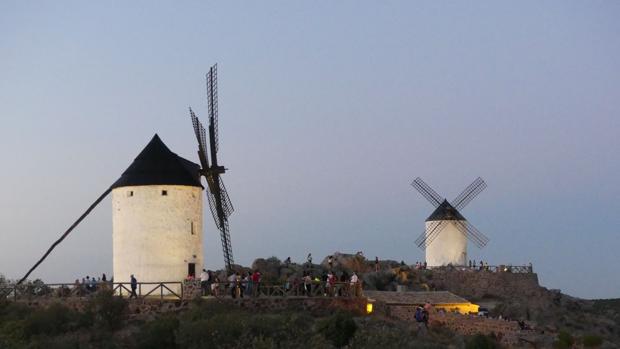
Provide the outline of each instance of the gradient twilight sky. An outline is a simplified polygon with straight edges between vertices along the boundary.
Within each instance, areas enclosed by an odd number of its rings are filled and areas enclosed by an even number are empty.
[[[408,184],[418,175],[450,200],[477,176],[482,176],[489,185],[462,213],[492,240],[484,250],[470,245],[470,258],[496,264],[534,264],[542,285],[585,298],[620,297],[619,255],[620,209],[620,1],[421,2],[407,1],[217,2],[115,2],[0,2],[0,183],[0,272],[13,279],[21,276],[51,244],[123,171],[156,132],[175,153],[197,162],[195,141],[187,109],[191,105],[200,117],[206,115],[204,76],[211,64],[219,63],[221,162],[230,169],[224,176],[236,210],[230,221],[235,260],[248,266],[256,257],[276,256],[301,261],[311,251],[317,260],[335,251],[355,252],[414,263],[424,255],[413,243],[433,207]],[[33,274],[50,282],[69,282],[82,276],[111,272],[111,203],[108,197]],[[205,252],[208,268],[223,266],[219,237],[209,213],[205,211]]]

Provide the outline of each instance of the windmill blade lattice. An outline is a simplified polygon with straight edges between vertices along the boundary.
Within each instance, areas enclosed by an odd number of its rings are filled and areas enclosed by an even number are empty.
[[[222,202],[218,203],[218,198],[217,191],[214,193],[209,190],[208,196],[210,208],[217,227],[221,230],[224,225],[222,221],[227,221],[228,217],[234,212],[234,208],[230,199],[227,191],[224,185],[222,178],[219,178],[218,181],[220,190],[219,190],[221,201]],[[221,218],[218,210],[218,206],[221,206]],[[218,184],[214,184],[213,187],[218,187]]]
[[[217,63],[212,67],[211,67],[206,79],[209,116],[213,120],[214,136],[213,142],[214,146],[214,152],[218,152],[219,150],[218,118],[218,98],[217,75]]]
[[[462,193],[453,200],[451,204],[458,210],[462,209],[478,195],[481,191],[485,189],[487,185],[482,178],[478,177],[469,186],[464,189]]]
[[[226,168],[218,164],[218,158],[217,154],[219,149],[218,122],[217,64],[209,69],[209,72],[206,77],[209,124],[208,128],[209,140],[209,149],[211,161],[210,165],[208,161],[205,129],[190,108],[190,113],[199,147],[199,156],[201,159],[202,169],[201,174],[206,178],[208,186],[207,194],[210,210],[220,234],[222,242],[223,252],[226,267],[230,272],[233,262],[232,249],[228,221],[228,217],[233,213],[234,209],[225,186],[220,176],[226,172]]]
[[[489,239],[477,229],[467,221],[454,221],[456,228],[460,231],[469,239],[473,242],[480,248],[484,247],[488,243]]]
[[[208,160],[208,156],[206,142],[206,135],[205,128],[196,116],[192,109],[189,108],[190,115],[192,122],[195,134],[199,147],[198,153],[202,168],[205,169],[209,167]]]
[[[437,221],[432,223],[428,230],[428,235],[426,230],[415,240],[416,244],[419,248],[423,249],[430,245],[435,238],[440,234],[447,225],[444,221]]]
[[[438,207],[442,202],[443,198],[438,194],[427,184],[418,176],[411,184],[414,188],[424,196],[434,207]]]
[[[418,237],[414,242],[418,247],[421,247],[425,245],[425,241],[427,236],[427,230],[433,231],[441,222],[442,221],[434,221],[436,222],[432,222],[430,227],[428,228],[430,229],[425,229],[425,231],[421,234]]]

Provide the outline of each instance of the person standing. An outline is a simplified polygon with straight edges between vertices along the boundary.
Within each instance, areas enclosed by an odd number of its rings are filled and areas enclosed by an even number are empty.
[[[379,260],[377,255],[375,258],[375,272],[379,272]]]
[[[260,274],[259,270],[255,270],[253,274],[252,273],[253,293],[255,297],[258,297],[259,296],[260,286],[261,276],[261,272]]]
[[[354,271],[352,277],[351,275],[350,284],[351,292],[352,296],[357,297],[358,292],[357,291],[358,287],[359,279],[356,273]]]
[[[304,295],[307,296],[311,296],[311,284],[312,280],[310,274],[306,273],[303,277],[303,281]]]
[[[423,324],[425,329],[428,329],[429,314],[427,310],[426,310],[422,307],[418,306],[416,309],[414,316],[415,320],[420,324]]]
[[[333,258],[330,254],[330,256],[328,256],[328,264],[330,272],[332,270],[333,262]]]
[[[131,294],[129,298],[138,298],[136,293],[137,285],[137,280],[132,273],[130,278],[131,290]]]
[[[201,289],[202,296],[207,296],[208,292],[208,289],[209,275],[205,269],[202,269],[202,271],[200,275]]]
[[[235,272],[229,276],[228,280],[230,288],[232,299],[236,298],[237,294],[238,279],[237,272]]]
[[[327,276],[327,287],[329,296],[332,297],[335,295],[335,286],[336,278],[334,274],[330,271]]]
[[[213,278],[213,282],[211,284],[211,288],[212,294],[216,297],[220,296],[219,295],[219,285],[220,281],[218,276],[213,276],[212,274]]]
[[[245,291],[249,298],[253,296],[253,288],[254,290],[253,283],[253,275],[252,271],[248,271],[247,274],[244,279],[246,289],[245,290]]]

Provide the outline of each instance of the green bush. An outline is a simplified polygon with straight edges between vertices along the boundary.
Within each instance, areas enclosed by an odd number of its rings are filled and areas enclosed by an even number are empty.
[[[598,347],[602,345],[603,341],[603,340],[600,336],[594,335],[584,335],[582,338],[582,342],[585,348],[586,347]]]
[[[54,337],[41,336],[34,339],[30,341],[26,347],[29,349],[81,349],[79,338],[77,336],[67,335],[62,335]]]
[[[87,316],[91,318],[94,325],[109,330],[114,330],[120,328],[123,324],[124,315],[127,308],[127,301],[123,298],[114,296],[113,290],[99,290],[89,302],[87,309]]]
[[[339,312],[325,319],[320,320],[318,324],[318,332],[322,333],[327,340],[331,341],[333,345],[340,348],[348,344],[355,334],[357,327],[351,315],[343,312]]]
[[[40,335],[54,336],[75,329],[77,325],[78,316],[75,312],[63,305],[58,303],[54,303],[47,308],[34,310],[26,319],[24,323],[24,333],[26,337],[30,337]]]
[[[179,321],[175,315],[168,315],[146,323],[142,328],[138,337],[138,348],[153,349],[169,349],[176,348],[176,333],[179,327]]]
[[[466,342],[466,349],[491,349],[500,348],[496,340],[493,336],[487,336],[482,334],[478,334],[469,338]]]
[[[207,319],[200,319],[192,321],[185,321],[180,323],[177,339],[177,344],[182,348],[204,348],[233,347],[242,335],[244,324],[246,320],[244,316],[238,313],[232,313],[228,314],[222,314],[213,316]]]
[[[559,349],[570,348],[571,348],[574,343],[575,342],[573,337],[568,332],[564,331],[560,331],[557,339],[554,343],[554,347]]]
[[[23,320],[16,320],[6,321],[2,320],[0,323],[0,348],[14,348],[25,341],[26,337],[24,331]]]
[[[321,336],[317,339],[313,332],[314,318],[306,313],[298,312],[272,312],[266,313],[245,311],[237,307],[218,302],[208,301],[204,302],[194,302],[189,311],[181,315],[176,339],[178,348],[204,348],[208,347],[233,348],[290,348],[307,346],[310,340],[317,347],[325,348],[329,347]]]

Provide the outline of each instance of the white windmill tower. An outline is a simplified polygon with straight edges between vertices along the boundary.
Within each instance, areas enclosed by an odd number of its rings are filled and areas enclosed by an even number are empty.
[[[190,108],[190,113],[198,145],[199,165],[185,159],[170,151],[156,134],[134,161],[114,184],[103,192],[88,208],[49,248],[17,283],[21,284],[76,227],[111,193],[113,210],[113,273],[115,282],[129,282],[130,275],[134,274],[141,282],[176,282],[203,269],[203,206],[201,177],[205,177],[207,184],[207,195],[210,208],[221,237],[226,270],[230,270],[234,264],[230,236],[228,219],[234,210],[221,177],[227,169],[218,163],[219,140],[218,133],[218,110],[217,65],[211,67],[207,75],[208,131],[209,144],[207,144],[207,131]]]
[[[203,268],[202,217],[203,207],[201,177],[206,177],[208,202],[216,224],[221,234],[225,266],[228,271],[232,268],[233,260],[229,229],[228,218],[233,211],[233,207],[220,176],[227,170],[218,163],[218,149],[217,67],[213,65],[207,75],[207,94],[209,118],[209,144],[207,145],[206,130],[190,108],[190,114],[198,144],[198,154],[201,165],[196,164],[171,152],[156,135],[118,181],[112,186],[113,208],[113,263],[115,280],[125,282],[132,273],[145,282],[180,281],[189,275],[194,276]],[[206,150],[210,150],[211,162]]]
[[[202,269],[203,264],[202,221],[203,213],[202,186],[200,180],[200,166],[175,154],[167,148],[157,134],[152,139],[122,175],[112,186],[113,232],[113,273],[115,282],[128,282],[132,273],[142,282],[160,282],[181,281],[188,275]]]
[[[412,186],[418,190],[436,209],[426,220],[424,232],[414,241],[418,247],[425,249],[426,261],[429,266],[456,265],[466,265],[467,257],[467,238],[480,248],[484,247],[490,240],[468,222],[459,211],[463,208],[486,187],[486,183],[479,177],[458,196],[451,203],[437,194],[431,187],[418,177],[412,182]]]

